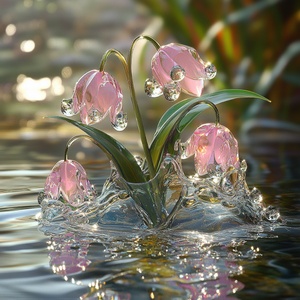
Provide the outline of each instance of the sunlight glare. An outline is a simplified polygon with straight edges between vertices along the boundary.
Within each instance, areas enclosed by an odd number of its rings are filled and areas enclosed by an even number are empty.
[[[16,26],[14,24],[11,24],[7,25],[7,26],[5,30],[7,36],[13,36],[16,32]]]
[[[22,52],[24,52],[28,53],[33,51],[35,48],[35,42],[32,40],[25,40],[21,43],[20,48]]]
[[[23,76],[25,77],[18,78],[18,83],[16,89],[17,93],[16,96],[18,100],[18,101],[22,101],[26,100],[31,101],[42,101],[46,99],[46,92],[45,90],[50,88],[51,86],[51,82],[50,78],[47,78],[47,77],[36,80],[29,77]]]

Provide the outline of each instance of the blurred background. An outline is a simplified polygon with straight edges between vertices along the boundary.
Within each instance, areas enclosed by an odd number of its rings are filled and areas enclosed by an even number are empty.
[[[81,75],[91,69],[98,69],[102,54],[109,48],[115,48],[126,54],[134,37],[142,33],[150,35],[163,44],[176,41],[194,47],[203,59],[213,62],[218,70],[217,76],[206,85],[205,93],[228,88],[250,89],[272,99],[272,104],[249,100],[235,101],[220,105],[221,121],[233,131],[249,154],[258,155],[263,161],[275,156],[274,161],[278,161],[285,177],[299,175],[299,168],[288,168],[289,164],[299,163],[299,158],[300,60],[300,1],[296,0],[120,0],[50,0],[0,0],[0,145],[2,170],[10,164],[53,163],[63,152],[65,141],[75,133],[75,129],[56,120],[43,118],[52,115],[60,115],[60,101],[70,97],[75,83]],[[161,98],[153,99],[146,97],[143,92],[143,81],[150,76],[150,61],[155,49],[142,43],[137,48],[134,74],[139,101],[143,109],[146,127],[150,130],[170,103]],[[125,97],[124,106],[129,115],[129,127],[126,133],[119,136],[127,141],[136,124],[130,114],[131,106],[122,66],[113,58],[105,66],[121,83]],[[112,130],[107,120],[98,127]],[[288,160],[285,156],[288,150]]]

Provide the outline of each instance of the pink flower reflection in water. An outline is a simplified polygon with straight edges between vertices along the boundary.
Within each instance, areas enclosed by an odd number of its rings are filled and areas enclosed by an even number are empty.
[[[63,243],[61,237],[54,237],[48,242],[48,246],[50,261],[50,265],[54,273],[59,275],[66,276],[80,272],[85,271],[87,266],[92,262],[86,258],[87,256],[89,244],[88,242],[80,241],[73,237],[72,234],[67,234],[64,236]]]
[[[216,163],[216,164],[220,165],[222,170],[225,171],[231,166],[238,168],[239,166],[238,141],[237,141],[229,130],[229,129],[224,126],[219,124],[207,123],[199,126],[184,145],[184,149],[182,158],[186,158],[195,155],[194,159],[196,172],[200,175],[204,175],[207,174],[209,166]]]

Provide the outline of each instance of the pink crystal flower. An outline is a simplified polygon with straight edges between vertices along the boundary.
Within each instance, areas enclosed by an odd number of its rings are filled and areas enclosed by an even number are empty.
[[[61,196],[65,200],[72,206],[77,207],[81,205],[84,201],[93,200],[96,195],[96,193],[93,187],[87,178],[86,172],[82,166],[77,162],[72,160],[59,160],[53,168],[49,176],[47,177],[44,189],[45,196],[49,198],[55,200],[59,200]]]
[[[96,70],[91,70],[83,75],[76,83],[72,99],[63,99],[61,109],[64,115],[68,116],[72,116],[80,112],[81,121],[85,124],[94,124],[99,122],[105,118],[109,113],[110,120],[113,126],[116,130],[122,130],[126,128],[127,124],[127,116],[122,111],[122,103],[123,97],[120,86],[114,78],[110,74]]]
[[[184,45],[173,43],[160,47],[153,57],[151,62],[153,77],[153,79],[147,79],[145,85],[145,91],[148,96],[152,97],[156,97],[164,94],[165,98],[170,101],[178,100],[181,90],[188,94],[195,96],[199,96],[201,95],[205,79],[211,79],[215,77],[216,73],[216,68],[212,64],[204,62],[193,48]]]
[[[220,165],[222,170],[225,171],[231,166],[238,168],[239,164],[238,143],[230,131],[225,126],[209,123],[199,126],[188,140],[183,144],[184,148],[182,158],[186,158],[192,155],[195,155],[194,159],[196,172],[200,175],[204,175],[207,174],[209,165],[216,164]]]

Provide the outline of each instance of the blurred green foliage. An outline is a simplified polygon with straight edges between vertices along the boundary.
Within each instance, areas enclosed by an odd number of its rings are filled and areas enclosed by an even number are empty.
[[[238,114],[243,113],[244,120],[250,117],[266,117],[283,121],[298,122],[298,111],[300,107],[300,78],[299,74],[300,60],[300,1],[294,0],[235,0],[231,1],[225,0],[135,0],[149,8],[153,14],[160,16],[163,21],[163,29],[158,38],[165,43],[166,36],[170,34],[180,43],[190,45],[197,49],[204,59],[212,61],[218,68],[218,76],[212,81],[216,90],[223,88],[239,88],[248,89],[259,93],[271,99],[272,107],[260,102],[246,103],[241,101],[229,104],[239,108]],[[232,120],[237,116],[232,115]]]

